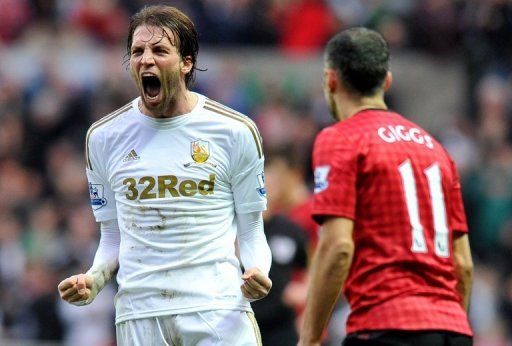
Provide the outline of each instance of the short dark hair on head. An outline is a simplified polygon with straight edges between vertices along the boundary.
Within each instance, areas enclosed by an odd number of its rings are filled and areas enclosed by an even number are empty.
[[[375,31],[361,27],[357,27],[342,31],[329,40],[326,47],[325,56],[327,66],[338,71],[344,83],[353,91],[365,96],[373,95],[382,85],[385,79],[389,66],[389,60],[390,56],[388,44],[380,34]]]
[[[160,5],[146,6],[130,18],[129,33],[127,39],[127,55],[131,56],[131,48],[133,39],[133,35],[137,27],[144,25],[152,26],[169,29],[174,34],[176,41],[175,43],[179,53],[182,58],[190,56],[193,66],[190,72],[185,77],[185,81],[188,88],[193,81],[195,74],[197,57],[199,49],[197,32],[193,23],[188,16],[176,8],[171,6]]]

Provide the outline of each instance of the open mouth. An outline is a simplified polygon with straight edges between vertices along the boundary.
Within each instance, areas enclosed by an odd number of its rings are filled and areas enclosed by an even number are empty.
[[[154,75],[143,75],[142,78],[142,84],[145,94],[150,98],[154,98],[158,96],[160,92],[161,87],[161,83],[158,77]]]

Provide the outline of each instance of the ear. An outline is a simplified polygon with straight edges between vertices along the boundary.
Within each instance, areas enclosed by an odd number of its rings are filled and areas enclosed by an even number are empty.
[[[384,92],[387,92],[390,88],[392,84],[392,80],[393,80],[391,71],[387,71],[387,72],[384,83]]]
[[[339,87],[339,81],[338,76],[335,70],[327,68],[328,69],[324,69],[324,86],[330,93],[334,93]]]
[[[182,73],[186,75],[187,74],[192,70],[193,66],[192,60],[191,56],[185,56],[180,63],[180,68]]]

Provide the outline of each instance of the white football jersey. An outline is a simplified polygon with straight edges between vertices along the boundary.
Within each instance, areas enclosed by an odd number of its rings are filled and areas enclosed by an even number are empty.
[[[121,239],[117,280],[120,287],[115,299],[116,323],[131,319],[216,309],[251,311],[250,305],[239,290],[242,283],[240,264],[235,254],[236,214],[266,210],[266,197],[263,172],[264,160],[260,134],[255,125],[249,118],[198,93],[198,103],[190,113],[167,119],[156,119],[142,114],[138,107],[139,98],[93,124],[88,131],[86,139],[86,163],[92,209],[98,222],[117,218],[120,229]]]

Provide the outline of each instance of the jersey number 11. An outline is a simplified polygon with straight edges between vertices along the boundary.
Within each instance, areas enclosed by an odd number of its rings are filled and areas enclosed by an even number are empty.
[[[435,237],[434,241],[435,247],[435,254],[440,257],[449,257],[448,232],[445,204],[441,181],[441,172],[438,163],[435,163],[423,171],[428,181],[433,216]],[[424,228],[420,220],[416,183],[412,166],[410,161],[408,159],[399,166],[399,170],[402,180],[410,222],[412,235],[412,240],[411,251],[417,253],[427,253],[427,247],[424,232]]]

